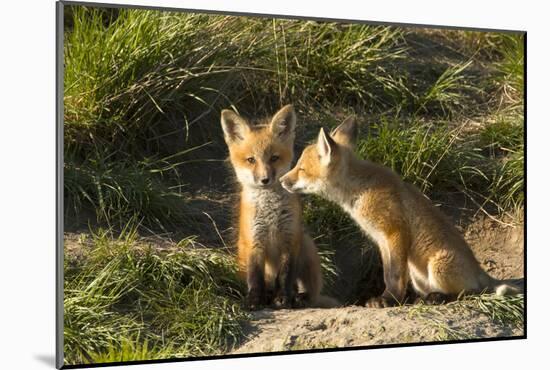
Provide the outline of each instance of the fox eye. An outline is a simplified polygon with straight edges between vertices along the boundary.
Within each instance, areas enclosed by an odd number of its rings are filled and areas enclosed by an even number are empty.
[[[270,161],[273,162],[277,162],[275,161],[279,160],[280,157],[277,155],[273,155],[272,157],[271,155]]]
[[[255,158],[253,157],[249,157],[246,159],[248,163],[253,164],[255,163]]]

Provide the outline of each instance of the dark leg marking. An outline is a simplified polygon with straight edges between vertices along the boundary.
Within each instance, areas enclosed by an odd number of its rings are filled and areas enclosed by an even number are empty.
[[[278,294],[276,295],[273,303],[276,308],[290,308],[293,302],[295,294],[296,268],[296,259],[291,256],[290,253],[285,253],[281,259],[281,264],[278,279],[280,289],[278,290]]]
[[[265,301],[265,290],[264,267],[264,263],[263,258],[259,258],[258,253],[252,253],[249,259],[247,278],[248,291],[247,298],[247,307],[251,310],[258,310]]]

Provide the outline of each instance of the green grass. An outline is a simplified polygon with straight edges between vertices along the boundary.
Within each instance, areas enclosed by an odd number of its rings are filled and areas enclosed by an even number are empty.
[[[459,184],[463,185],[476,186],[476,182],[482,181],[485,176],[480,168],[483,162],[483,158],[479,150],[471,142],[463,127],[450,128],[443,125],[439,126],[415,121],[403,125],[395,121],[385,121],[371,127],[371,135],[358,141],[357,152],[361,157],[388,166],[401,175],[404,180],[417,185],[422,191],[427,192],[434,189],[442,190],[449,189]]]
[[[107,23],[108,12],[75,6],[72,12],[72,27],[65,32],[65,98],[66,144],[79,146],[100,142],[122,147],[133,152],[140,151],[146,137],[150,146],[160,145],[154,139],[168,133],[162,131],[166,121],[179,125],[188,140],[202,143],[214,127],[196,119],[214,109],[216,119],[219,109],[235,104],[242,107],[244,102],[252,105],[251,112],[271,110],[271,103],[277,105],[284,101],[300,99],[305,104],[336,95],[341,102],[378,97],[373,94],[380,87],[376,76],[383,74],[378,65],[400,57],[404,50],[398,46],[400,31],[388,28],[356,25],[343,26],[332,23],[305,22],[148,11],[123,10],[112,14]]]
[[[159,249],[153,243],[138,239],[135,228],[129,227],[120,234],[113,236],[111,232],[99,230],[95,235],[81,240],[78,253],[66,251],[65,266],[64,306],[65,314],[65,351],[67,363],[87,363],[95,361],[119,361],[173,357],[185,357],[218,353],[240,339],[242,331],[240,322],[247,317],[241,308],[243,286],[236,277],[236,267],[233,257],[225,251],[206,249],[190,238],[185,239],[165,250]]]
[[[115,146],[133,154],[142,152],[144,145],[162,151],[158,137],[164,135],[169,128],[165,121],[178,124],[188,130],[193,123],[187,114],[191,110],[206,110],[211,107],[204,99],[213,87],[210,79],[223,79],[224,68],[215,66],[215,56],[211,55],[211,50],[218,48],[223,40],[217,40],[212,32],[209,37],[201,36],[205,27],[224,28],[229,32],[235,30],[230,23],[218,17],[199,16],[131,10],[116,12],[116,18],[105,24],[105,13],[96,9],[75,6],[73,13],[73,27],[65,32],[65,138],[67,145],[80,147],[100,143],[110,147]],[[226,55],[231,55],[231,48],[227,48]]]
[[[488,158],[493,162],[494,170],[491,174],[490,183],[488,189],[489,193],[489,197],[502,211],[509,210],[521,210],[524,203],[524,132],[522,110],[518,112],[512,111],[499,116],[493,122],[489,122],[479,133],[479,145],[485,152]]]
[[[423,69],[417,68],[424,63],[407,40],[411,30],[390,27],[205,15],[135,10],[102,10],[72,5],[66,13],[69,19],[65,34],[65,143],[69,173],[78,173],[65,187],[70,206],[77,212],[86,207],[97,213],[96,218],[102,220],[113,214],[126,216],[146,212],[145,223],[157,227],[172,220],[181,222],[181,213],[174,209],[166,210],[181,193],[177,187],[178,173],[174,171],[160,179],[150,174],[167,168],[176,170],[182,167],[181,158],[173,155],[210,142],[211,157],[219,157],[223,150],[218,121],[220,109],[233,106],[246,114],[261,115],[271,112],[284,103],[292,101],[305,118],[316,117],[323,122],[332,120],[332,108],[380,114],[380,134],[361,147],[361,152],[403,171],[405,178],[419,184],[424,190],[459,181],[476,192],[489,188],[498,193],[506,182],[499,177],[510,175],[510,165],[491,178],[496,183],[488,187],[476,158],[478,150],[456,134],[457,129],[444,122],[468,112],[464,105],[471,105],[470,94],[489,107],[491,90],[479,93],[491,81],[505,95],[518,101],[523,84],[523,42],[520,36],[456,32],[445,33],[449,43],[461,45],[468,51],[462,59],[449,62],[447,52],[439,61],[436,57]],[[482,50],[492,56],[493,65],[488,79],[475,74],[480,65],[474,58]],[[93,191],[82,184],[94,179],[106,181]],[[189,159],[210,159],[201,152],[188,154]],[[106,178],[105,173],[118,173],[129,175]],[[503,197],[503,208],[516,204]],[[414,147],[425,146],[415,159]],[[306,126],[300,132],[308,136],[312,131]],[[390,150],[384,146],[397,144],[398,148]],[[383,125],[385,121],[392,121],[392,128]],[[161,162],[155,159],[167,157],[169,161]],[[502,197],[491,197],[500,203]]]
[[[77,218],[82,209],[91,209],[95,214],[96,222],[109,224],[124,225],[131,219],[138,217],[141,223],[164,231],[167,226],[173,227],[180,221],[191,221],[190,210],[185,206],[189,197],[186,187],[187,183],[177,167],[187,163],[187,155],[200,147],[193,147],[164,158],[149,157],[137,160],[128,155],[123,156],[117,153],[111,153],[104,149],[90,152],[86,158],[80,159],[72,151],[65,154],[64,178],[66,217]],[[112,159],[118,155],[118,159]]]
[[[100,157],[96,159],[88,159],[80,163],[67,161],[64,169],[65,177],[65,188],[68,193],[68,198],[66,202],[67,215],[76,217],[81,208],[94,208],[98,222],[124,223],[134,215],[139,215],[146,222],[157,226],[161,228],[167,225],[175,219],[181,219],[184,215],[186,195],[178,184],[171,186],[163,182],[161,178],[153,173],[145,162],[112,162]]]
[[[436,103],[443,112],[452,111],[453,106],[456,106],[463,102],[464,91],[473,88],[465,79],[463,72],[471,65],[472,61],[467,61],[463,63],[455,65],[444,70],[433,84],[417,98],[415,103],[417,107],[415,114],[422,110],[427,111],[433,110]]]
[[[503,36],[500,47],[498,51],[501,55],[501,59],[495,64],[498,71],[495,81],[497,85],[501,88],[504,97],[514,104],[523,105],[524,83],[524,36],[509,34]]]
[[[513,152],[522,147],[524,138],[523,117],[516,114],[498,116],[493,122],[488,122],[479,133],[479,145],[480,147],[489,151],[488,155],[492,158],[497,157],[503,157],[512,152]]]
[[[503,159],[496,171],[491,186],[492,197],[499,206],[503,209],[522,210],[524,206],[525,189],[524,178],[524,147],[522,145],[504,159]]]

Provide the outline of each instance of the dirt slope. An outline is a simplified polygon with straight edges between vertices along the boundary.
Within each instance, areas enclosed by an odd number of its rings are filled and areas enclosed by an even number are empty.
[[[474,305],[461,302],[438,306],[416,305],[382,309],[373,309],[357,306],[329,309],[275,310],[267,309],[252,313],[253,318],[246,328],[246,339],[235,349],[234,353],[299,350],[301,349],[357,346],[475,338],[519,336],[523,334],[523,327],[494,320]],[[462,230],[483,267],[496,278],[523,278],[523,224],[511,227],[482,217],[469,225]]]

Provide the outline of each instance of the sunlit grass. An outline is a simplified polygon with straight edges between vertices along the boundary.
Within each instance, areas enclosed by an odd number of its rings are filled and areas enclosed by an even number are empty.
[[[120,361],[215,354],[239,340],[242,332],[240,321],[247,317],[242,310],[242,285],[237,278],[234,258],[225,251],[208,249],[187,238],[165,250],[155,248],[153,244],[140,240],[134,227],[130,225],[118,235],[106,230],[100,230],[80,241],[78,254],[65,253],[64,315],[65,321],[65,351],[67,363],[88,363],[98,361]]]

